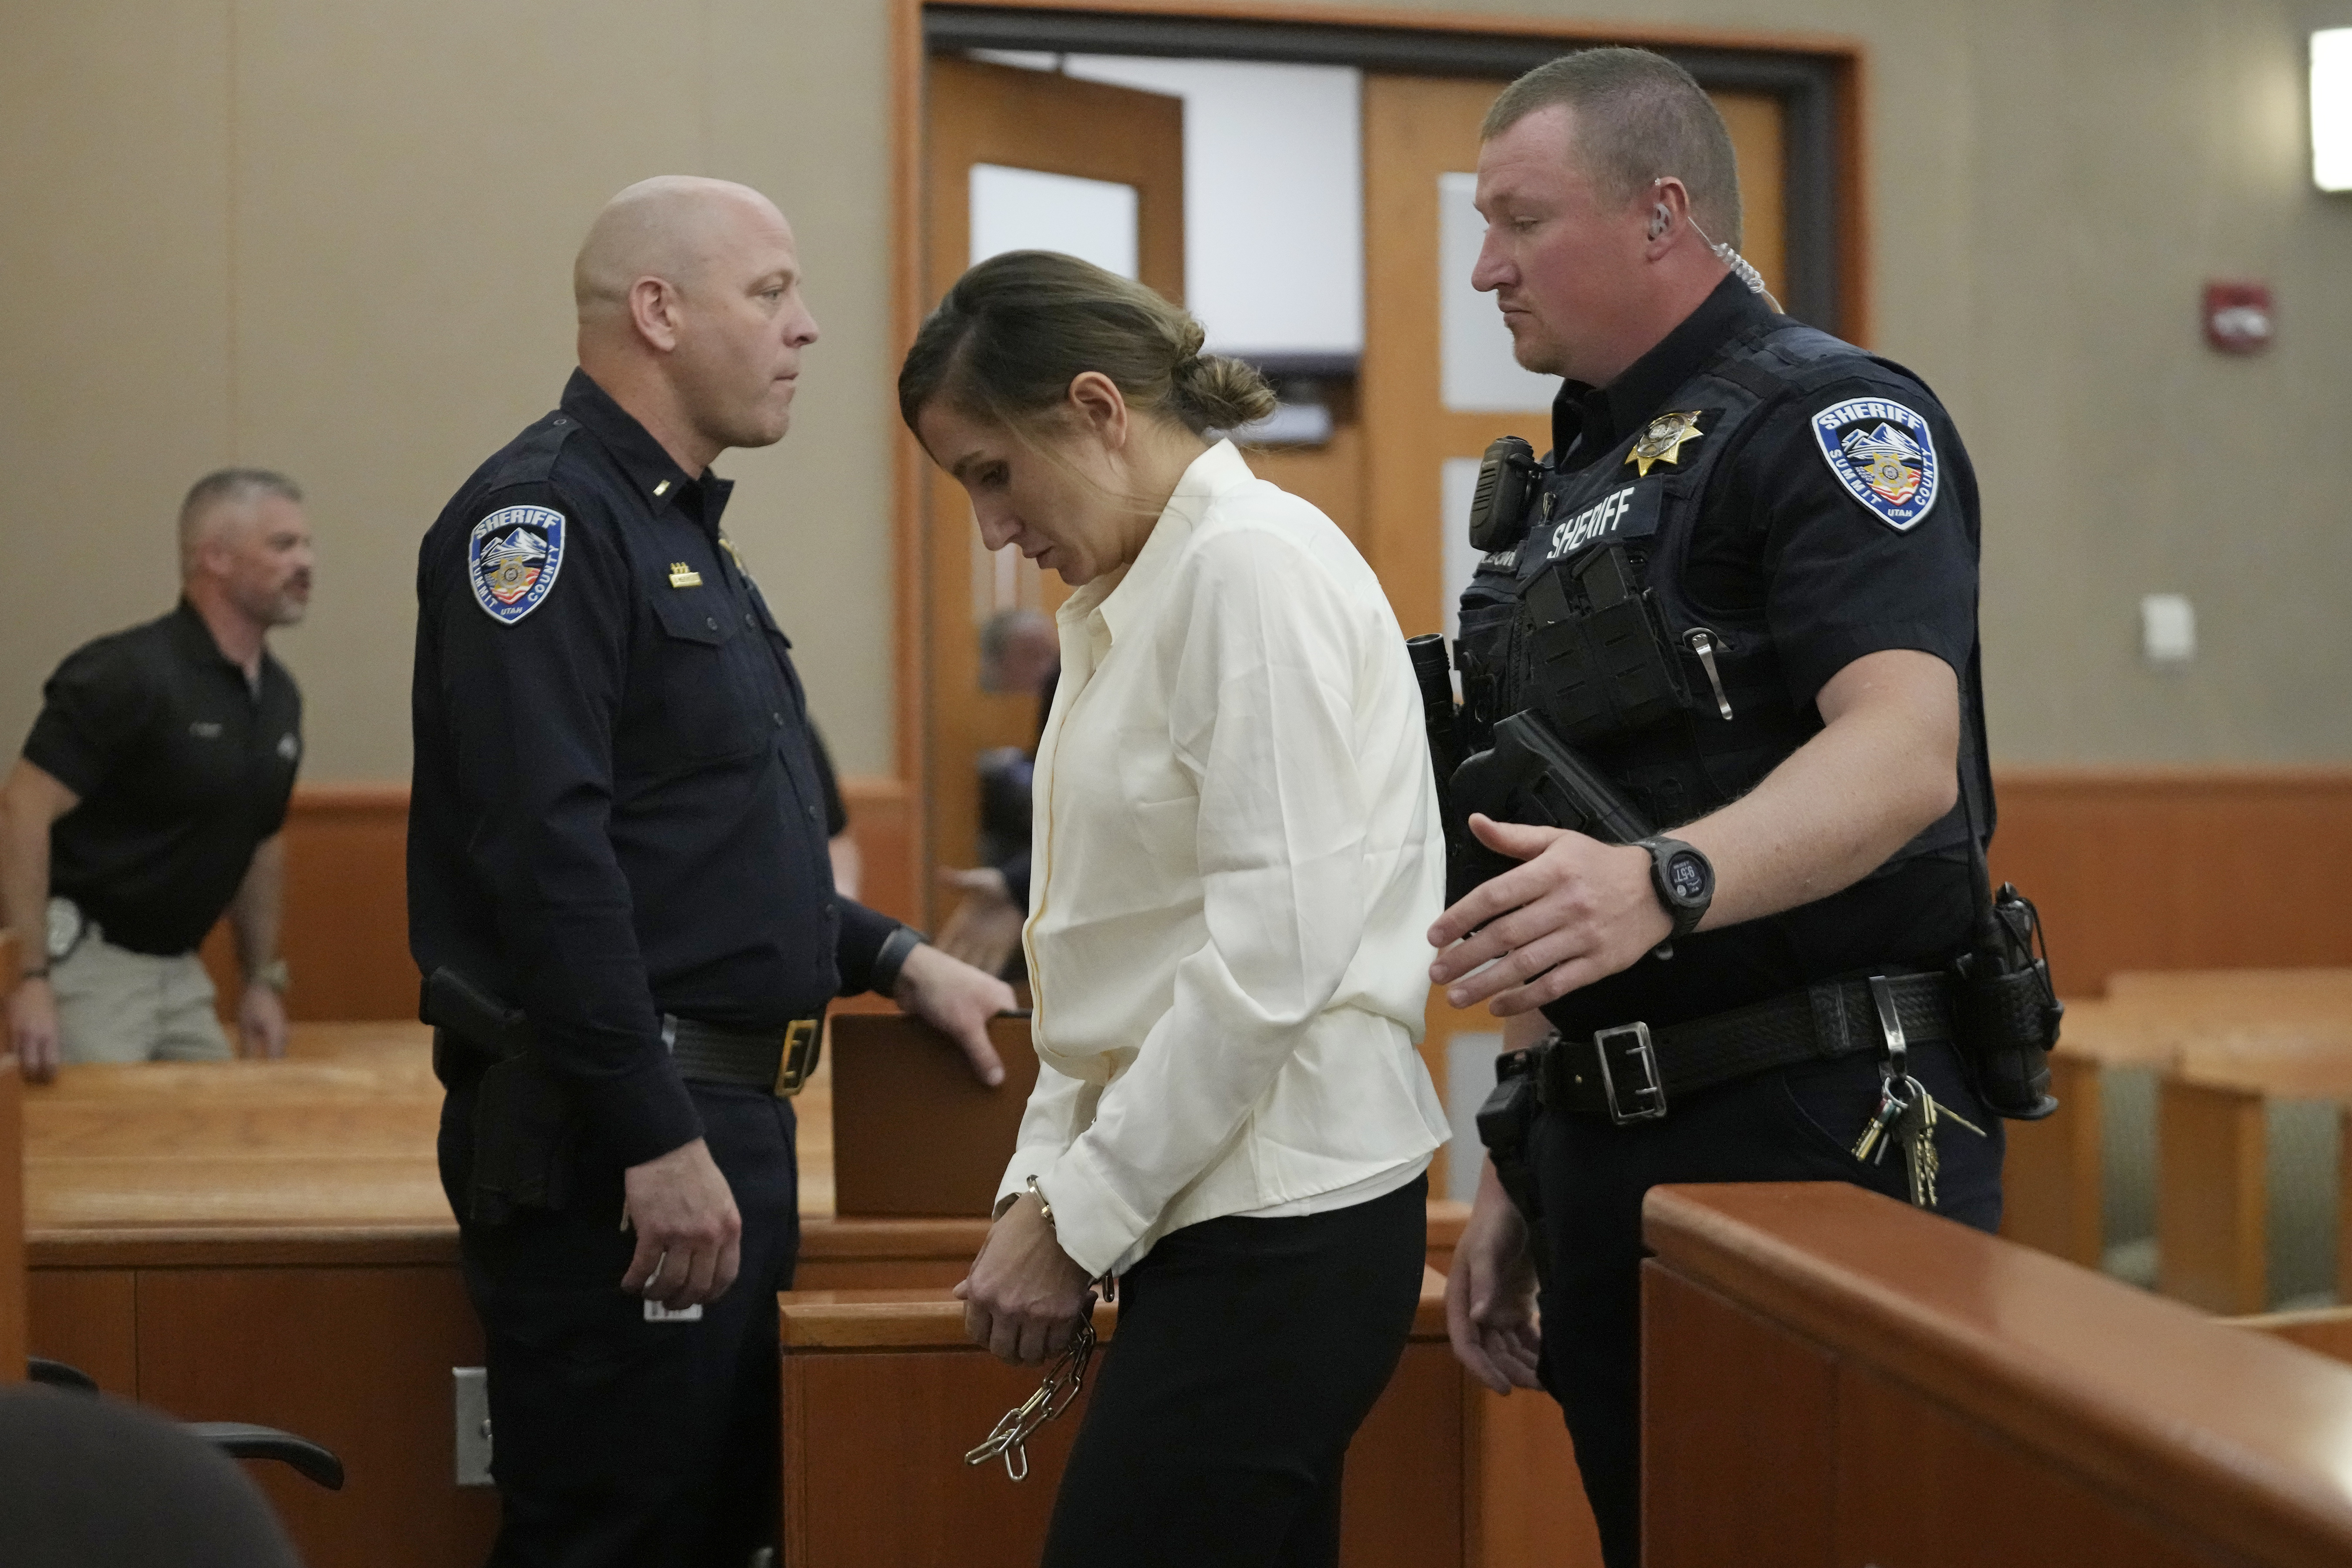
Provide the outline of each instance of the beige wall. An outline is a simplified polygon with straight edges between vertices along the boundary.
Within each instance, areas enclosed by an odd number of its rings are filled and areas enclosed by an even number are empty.
[[[167,608],[174,589],[170,526],[179,493],[205,468],[232,460],[283,467],[309,489],[322,554],[311,620],[277,642],[309,699],[311,780],[404,777],[415,541],[469,469],[554,401],[571,362],[569,260],[597,205],[626,182],[667,170],[739,177],[775,195],[795,220],[824,338],[812,355],[789,442],[721,463],[740,482],[730,528],[791,629],[826,731],[848,769],[883,772],[889,762],[885,211],[885,13],[870,5],[443,0],[365,7],[260,0],[5,0],[0,16],[0,469],[12,477],[0,510],[0,734],[13,752],[53,661],[85,637]]]
[[[284,466],[310,489],[324,555],[312,622],[278,644],[310,695],[312,780],[404,775],[414,542],[470,467],[551,402],[570,360],[565,266],[587,216],[619,184],[666,169],[739,177],[775,194],[797,225],[825,339],[813,353],[794,435],[780,448],[723,460],[740,483],[731,527],[791,628],[822,721],[847,770],[888,768],[887,21],[880,0],[421,1],[369,9],[261,0],[0,0],[0,745],[23,733],[46,670],[72,645],[169,604],[171,509],[196,473],[227,460]],[[1913,365],[1945,395],[1970,444],[1987,497],[1985,624],[1996,751],[2007,762],[2352,759],[2351,446],[2335,428],[2352,407],[2352,200],[2311,191],[2302,139],[2304,33],[2352,21],[2352,0],[1674,0],[1595,11],[1481,0],[1452,9],[1846,33],[1867,43],[1878,347]],[[2230,362],[2202,347],[2195,314],[2203,279],[2262,277],[2278,290],[2282,341],[2268,357]],[[2194,596],[2204,649],[2188,671],[2157,676],[2137,662],[2137,599],[2159,589]]]

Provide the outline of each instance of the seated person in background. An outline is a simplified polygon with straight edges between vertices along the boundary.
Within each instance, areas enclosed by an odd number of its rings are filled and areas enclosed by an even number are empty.
[[[285,859],[280,831],[301,752],[299,695],[289,674],[265,648],[268,630],[299,622],[310,595],[313,546],[299,489],[282,474],[230,468],[201,479],[186,496],[178,522],[184,595],[171,615],[89,644],[68,656],[46,685],[44,706],[0,795],[0,918],[19,936],[23,970],[5,981],[8,1037],[28,1079],[46,1082],[60,1062],[225,1059],[232,1053],[215,1014],[215,990],[195,949],[226,910],[246,981],[238,1009],[240,1039],[247,1053],[277,1057],[286,1046],[285,967],[277,952]]]
[[[933,460],[967,488],[987,543],[1013,543],[1078,589],[1058,613],[1064,671],[1038,754],[1034,910],[1027,931],[1039,1070],[983,1249],[958,1290],[971,1336],[1007,1361],[1034,1362],[1062,1352],[1086,1320],[1093,1282],[1117,1277],[1121,1319],[1065,1471],[1044,1559],[1048,1565],[1335,1564],[1344,1454],[1401,1357],[1418,1300],[1425,1237],[1426,1167],[1447,1123],[1414,1046],[1423,1032],[1427,926],[1444,901],[1444,845],[1415,679],[1384,591],[1343,533],[1313,506],[1256,478],[1221,432],[1265,415],[1275,397],[1254,369],[1202,351],[1201,325],[1147,288],[1067,256],[1032,251],[1001,254],[967,272],[919,331],[899,380],[901,413]]]
[[[980,868],[940,868],[940,880],[964,895],[940,931],[939,946],[980,969],[1002,974],[1019,971],[1020,929],[1028,910],[1031,857],[1033,748],[1000,747],[982,753],[978,761],[981,781]],[[1038,610],[1018,608],[998,611],[982,626],[980,638],[982,689],[989,692],[1034,693],[1038,700],[1036,733],[1042,735],[1060,669],[1058,637],[1051,621]]]

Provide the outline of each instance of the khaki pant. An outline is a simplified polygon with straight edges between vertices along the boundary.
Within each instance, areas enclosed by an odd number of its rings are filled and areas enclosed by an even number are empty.
[[[111,945],[93,925],[68,957],[53,965],[50,978],[58,1010],[61,1060],[67,1063],[226,1060],[233,1054],[216,1016],[215,986],[196,952],[160,958]]]

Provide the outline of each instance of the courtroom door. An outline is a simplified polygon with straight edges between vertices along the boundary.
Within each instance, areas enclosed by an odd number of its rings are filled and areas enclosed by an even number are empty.
[[[936,56],[928,60],[925,164],[925,307],[934,305],[971,262],[1003,249],[1035,247],[1070,251],[1135,278],[1181,303],[1184,292],[1182,100],[1046,72]],[[1068,589],[1013,550],[987,551],[961,486],[926,463],[925,799],[930,866],[972,866],[980,816],[978,758],[991,747],[1031,747],[1036,737],[1038,702],[1034,693],[982,690],[978,644],[980,628],[999,610],[1027,607],[1052,613]]]

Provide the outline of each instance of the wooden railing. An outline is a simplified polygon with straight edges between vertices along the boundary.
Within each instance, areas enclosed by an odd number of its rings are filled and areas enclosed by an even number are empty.
[[[2352,1173],[2352,1161],[2327,1167],[2309,1131],[2325,1101],[2352,1099],[2352,967],[2118,973],[2105,997],[2071,1002],[2052,1069],[2062,1109],[2048,1121],[2011,1126],[2003,1235],[2089,1267],[2100,1267],[2110,1242],[2134,1239],[2155,1253],[2140,1281],[2212,1311],[2259,1312],[2278,1297],[2352,1285],[2352,1247],[2339,1246],[2336,1281],[2315,1279],[2308,1261],[2330,1245],[2317,1205],[2300,1201],[2313,1183],[2340,1187]],[[2274,1279],[2268,1255],[2274,1241],[2304,1266]],[[2275,1172],[2265,1158],[2273,1122],[2292,1131]],[[2145,1216],[2145,1232],[2110,1224],[2112,1200]],[[2352,1221],[2352,1207],[2340,1207],[2337,1224]]]
[[[1036,1386],[1037,1370],[1005,1367],[965,1337],[961,1305],[936,1290],[788,1293],[781,1298],[783,1363],[783,1563],[786,1568],[868,1568],[875,1564],[957,1563],[958,1568],[1026,1568],[1037,1561],[1055,1489],[1084,1408],[1082,1401],[1028,1446],[1029,1478],[1016,1485],[998,1463],[967,1468],[961,1455]],[[1428,1270],[1412,1333],[1395,1374],[1349,1449],[1344,1481],[1341,1560],[1353,1568],[1451,1568],[1475,1562],[1475,1443],[1465,1377],[1445,1341],[1443,1278]],[[1097,1332],[1115,1341],[1116,1312],[1097,1309]]]
[[[344,1491],[326,1494],[271,1466],[256,1470],[306,1559],[319,1568],[399,1568],[481,1560],[496,1521],[489,1492],[454,1486],[450,1368],[481,1363],[482,1340],[460,1279],[456,1226],[439,1187],[434,1148],[441,1099],[420,1025],[304,1025],[288,1061],[68,1067],[54,1085],[27,1092],[23,1161],[10,1138],[17,1082],[11,1064],[0,1089],[0,1226],[18,1210],[9,1184],[26,1172],[26,1247],[9,1268],[0,1227],[0,1352],[24,1363],[5,1338],[12,1300],[35,1351],[81,1366],[108,1391],[190,1419],[251,1419],[305,1432],[343,1456],[352,1478]],[[945,1217],[834,1216],[833,1070],[839,1049],[799,1100],[804,1194],[799,1283],[812,1289],[918,1288],[935,1301],[963,1275],[984,1238],[999,1152],[922,1121],[957,1113],[952,1102],[913,1102],[917,1119],[892,1127],[869,1106],[845,1127],[851,1161],[878,1165],[915,1144],[934,1152],[927,1176],[958,1197],[945,1203],[914,1190],[915,1205]],[[919,1048],[938,1052],[938,1089],[970,1082],[950,1046],[901,1035],[892,1059],[903,1068]],[[1432,1204],[1429,1260],[1443,1269],[1462,1226],[1461,1205]],[[852,1071],[854,1096],[888,1093],[889,1083]],[[1005,1020],[1000,1050],[1026,1049],[1019,1020]]]
[[[2312,1565],[2352,1561],[2352,1368],[1850,1185],[1835,1184],[1655,1188],[1645,1204],[1646,1238],[1657,1255],[1644,1269],[1644,1562],[1653,1568],[1882,1563],[1955,1568],[2102,1563]]]

